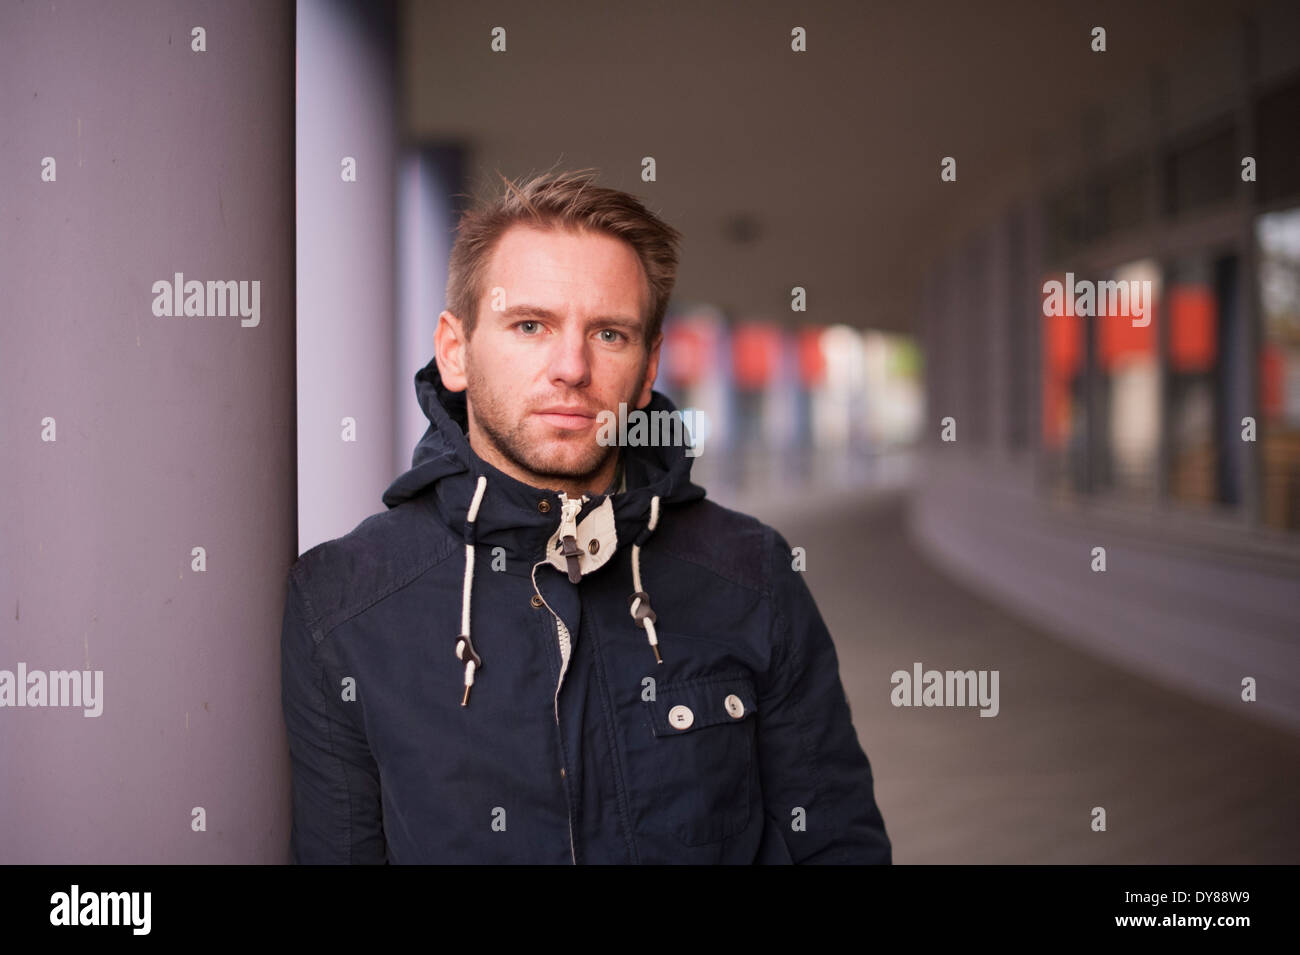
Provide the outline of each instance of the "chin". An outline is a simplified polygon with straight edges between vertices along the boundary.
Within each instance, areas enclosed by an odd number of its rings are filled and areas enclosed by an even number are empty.
[[[605,456],[601,454],[593,454],[585,447],[582,453],[576,454],[563,452],[537,455],[528,464],[535,473],[541,473],[576,478],[584,477],[598,470],[605,461]]]
[[[592,474],[599,469],[602,462],[598,460],[553,459],[544,463],[549,465],[542,469],[542,473],[571,478],[582,478]]]

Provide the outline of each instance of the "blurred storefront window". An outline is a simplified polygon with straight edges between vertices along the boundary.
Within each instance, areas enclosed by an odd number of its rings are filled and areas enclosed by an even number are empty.
[[[1086,490],[1086,410],[1084,384],[1084,324],[1074,313],[1074,302],[1066,297],[1063,314],[1043,316],[1042,439],[1052,487],[1077,491]],[[1046,275],[1043,280],[1065,283],[1066,277],[1064,272]]]
[[[1259,253],[1259,288],[1262,330],[1260,355],[1259,434],[1262,477],[1263,519],[1268,526],[1300,530],[1300,206],[1288,210],[1259,216],[1255,222]]]
[[[1168,294],[1169,348],[1170,463],[1169,488],[1171,497],[1183,504],[1208,509],[1218,504],[1239,504],[1238,457],[1229,451],[1228,437],[1231,366],[1227,356],[1240,337],[1236,316],[1235,255],[1215,260],[1210,254],[1185,257],[1176,264]]]
[[[1136,318],[1137,305],[1133,302],[1122,314],[1098,316],[1081,320],[1094,322],[1097,330],[1098,386],[1101,400],[1100,425],[1104,430],[1099,446],[1104,451],[1097,474],[1099,486],[1143,498],[1154,493],[1157,475],[1161,416],[1161,402],[1157,334],[1160,319],[1161,273],[1154,260],[1146,259],[1120,266],[1101,280],[1124,283],[1145,297],[1149,288],[1151,299],[1144,303],[1145,316]]]

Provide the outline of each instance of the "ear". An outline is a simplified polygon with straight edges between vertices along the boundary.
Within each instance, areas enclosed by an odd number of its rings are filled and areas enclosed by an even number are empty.
[[[644,409],[651,401],[652,387],[657,376],[661,345],[664,337],[662,331],[656,338],[652,346],[647,364],[646,373],[642,385],[641,393],[635,406],[638,409]]]
[[[465,390],[467,386],[467,345],[461,320],[445,309],[439,316],[439,321],[435,334],[435,357],[443,384],[450,391],[456,392]]]

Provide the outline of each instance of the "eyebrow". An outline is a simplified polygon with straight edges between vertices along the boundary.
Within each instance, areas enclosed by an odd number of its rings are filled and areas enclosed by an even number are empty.
[[[520,304],[509,307],[502,312],[498,313],[504,319],[523,317],[531,317],[558,321],[563,320],[558,313],[540,306],[525,304]],[[587,324],[599,324],[619,326],[637,331],[641,331],[641,323],[639,319],[616,315],[614,316],[598,316],[590,320]]]

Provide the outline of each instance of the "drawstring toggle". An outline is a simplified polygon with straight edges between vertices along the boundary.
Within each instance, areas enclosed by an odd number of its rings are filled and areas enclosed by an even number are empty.
[[[476,670],[482,668],[482,661],[475,650],[468,634],[460,634],[456,646],[456,657],[466,662],[465,687],[461,705],[467,706],[470,689],[473,683]]]
[[[655,613],[651,606],[648,593],[639,590],[629,597],[630,612],[637,627],[644,630],[648,630],[649,641],[655,655],[657,663],[663,663],[657,644],[657,639],[654,633],[654,624],[657,618]]]
[[[632,572],[634,591],[629,598],[630,613],[637,627],[646,631],[648,642],[659,664],[663,662],[659,649],[655,627],[656,615],[651,606],[648,593],[643,589],[640,564],[641,543],[634,541],[632,548]],[[655,528],[658,522],[660,498],[657,494],[651,498],[650,515],[646,528],[640,540],[644,541]]]

